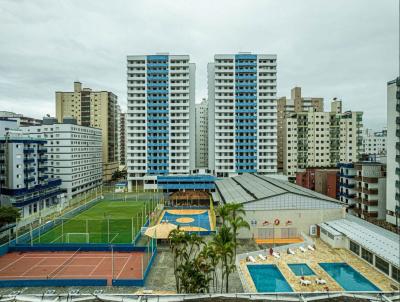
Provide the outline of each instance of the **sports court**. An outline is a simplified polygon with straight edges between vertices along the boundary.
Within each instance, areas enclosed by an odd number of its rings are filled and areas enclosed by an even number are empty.
[[[51,227],[44,225],[39,228],[39,234],[32,239],[32,244],[45,243],[111,243],[115,244],[122,243],[131,243],[144,224],[146,219],[153,210],[156,205],[155,203],[142,201],[101,201],[76,216],[69,218],[62,218],[56,219]]]
[[[64,251],[56,252],[43,251],[39,252],[12,252],[0,257],[0,280],[43,279],[107,279],[108,285],[111,285],[112,279],[143,279],[143,272],[146,268],[149,260],[149,255],[144,252],[137,251],[131,252],[101,252],[89,251],[91,252],[78,251],[72,252]]]
[[[213,231],[215,227],[211,227],[213,224],[210,219],[210,210],[204,209],[168,209],[163,211],[162,216],[161,214],[160,222],[168,222],[180,226],[181,229],[185,231],[198,231],[202,232],[207,231]]]

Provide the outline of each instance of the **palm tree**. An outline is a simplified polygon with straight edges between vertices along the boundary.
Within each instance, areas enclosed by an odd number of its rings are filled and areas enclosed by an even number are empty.
[[[235,249],[235,257],[237,253],[237,240],[238,230],[242,229],[243,228],[250,229],[250,226],[247,221],[245,221],[241,216],[237,217],[233,220],[233,218],[230,219],[230,223],[232,227],[233,234],[233,238]]]
[[[242,216],[246,215],[245,214],[245,211],[243,207],[243,204],[235,203],[231,203],[233,204],[229,204],[229,214],[230,212],[228,219],[230,224],[232,228],[234,239],[233,237],[235,248],[235,255],[236,257],[237,247],[237,240],[238,230],[244,228],[250,229],[250,226],[247,221],[246,222]]]
[[[217,212],[220,217],[221,217],[222,221],[222,222],[225,226],[225,223],[228,218],[230,214],[230,205],[228,204],[224,204],[226,205],[222,205],[217,208]]]
[[[226,291],[228,294],[229,288],[229,275],[233,270],[235,266],[232,266],[232,262],[234,251],[234,245],[231,230],[228,226],[222,225],[218,233],[214,237],[211,243],[218,255],[220,256],[222,268],[221,293],[222,293],[223,289],[223,282],[225,277],[225,283]]]

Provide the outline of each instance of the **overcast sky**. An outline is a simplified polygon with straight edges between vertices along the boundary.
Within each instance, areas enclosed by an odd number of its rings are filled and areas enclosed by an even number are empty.
[[[131,0],[121,1],[55,0],[39,1],[0,0],[0,110],[7,110],[37,117],[55,113],[54,96],[56,91],[68,91],[73,89],[73,81],[80,80],[86,88],[109,90],[117,94],[123,111],[126,111],[126,55],[166,52],[173,54],[188,54],[197,66],[196,79],[196,101],[207,95],[206,67],[216,53],[235,53],[243,50],[257,53],[278,54],[278,96],[289,96],[292,86],[302,86],[304,96],[324,97],[326,109],[333,97],[342,98],[345,109],[364,111],[364,125],[377,129],[386,125],[386,82],[395,78],[399,71],[399,17],[398,0],[275,0],[271,1],[197,0],[141,1]]]

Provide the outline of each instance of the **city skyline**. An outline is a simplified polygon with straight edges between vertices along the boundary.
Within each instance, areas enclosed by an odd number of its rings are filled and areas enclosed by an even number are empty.
[[[95,89],[106,89],[115,93],[120,99],[121,108],[126,112],[126,69],[125,62],[127,54],[139,54],[165,52],[190,55],[197,68],[196,77],[196,104],[207,95],[207,63],[211,62],[214,54],[248,51],[254,53],[275,53],[278,61],[277,97],[288,96],[288,91],[295,86],[302,86],[305,95],[319,96],[325,98],[325,107],[332,97],[341,98],[346,106],[344,110],[364,111],[365,126],[377,130],[386,125],[386,106],[376,106],[386,101],[386,83],[396,76],[398,55],[396,50],[398,45],[397,6],[396,1],[370,2],[367,8],[361,1],[326,3],[322,4],[315,1],[298,3],[286,2],[256,2],[244,7],[236,3],[188,3],[179,1],[172,3],[155,2],[132,5],[126,2],[116,3],[111,7],[106,4],[79,3],[80,11],[74,10],[74,3],[48,3],[43,10],[41,3],[24,3],[27,9],[19,10],[19,3],[5,1],[0,7],[3,16],[0,29],[0,35],[9,42],[1,47],[0,54],[4,60],[0,64],[0,108],[40,118],[48,113],[54,115],[53,107],[55,91],[68,89],[72,81],[80,81]],[[87,12],[86,23],[68,21],[82,12]],[[109,13],[121,16],[111,20],[102,18]],[[55,17],[55,10],[63,10],[63,15]],[[159,22],[152,22],[151,16],[158,16]],[[161,38],[156,33],[162,29],[164,33]],[[180,26],[186,22],[190,22],[190,26]],[[302,15],[301,23],[295,18]],[[23,35],[32,39],[19,39]],[[233,21],[240,20],[240,27]],[[46,30],[49,26],[53,28],[52,32]],[[178,15],[184,18],[173,18]]]

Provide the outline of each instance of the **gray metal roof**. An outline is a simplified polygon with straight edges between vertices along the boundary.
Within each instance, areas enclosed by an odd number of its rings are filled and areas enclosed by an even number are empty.
[[[400,266],[400,236],[393,233],[387,234],[387,230],[371,225],[370,227],[368,223],[360,223],[355,219],[344,218],[346,219],[333,220],[323,223],[322,226],[327,225],[330,227],[343,234],[353,241],[385,260],[398,267]]]
[[[250,174],[244,174],[235,177],[216,180],[215,184],[224,202],[229,203],[244,203],[281,195],[287,193],[291,193],[297,195],[315,198],[336,203],[341,203],[340,201],[301,187],[297,185],[288,182],[265,176]]]

